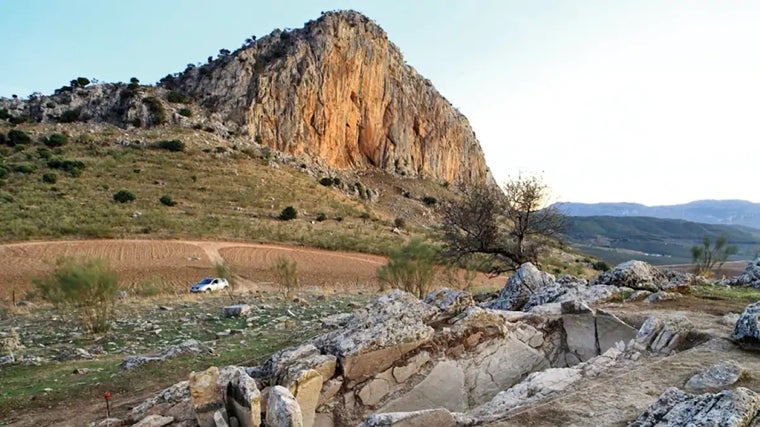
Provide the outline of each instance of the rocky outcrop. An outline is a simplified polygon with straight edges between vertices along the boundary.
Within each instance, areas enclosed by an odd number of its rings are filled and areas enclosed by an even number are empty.
[[[668,276],[664,273],[651,265],[642,261],[633,260],[618,265],[613,269],[602,274],[593,281],[591,285],[610,285],[620,287],[625,287],[636,290],[645,290],[655,292],[663,288],[668,282]]]
[[[628,427],[705,426],[740,427],[756,425],[754,421],[760,404],[760,395],[746,388],[741,387],[731,390],[725,390],[715,394],[691,395],[675,388],[668,389],[633,422]]]
[[[740,286],[749,286],[755,288],[760,288],[760,257],[759,257],[749,263],[743,273],[727,281],[727,285]]]
[[[760,345],[760,302],[748,305],[740,316],[735,325],[733,331],[732,338],[741,343],[751,345],[756,347]]]
[[[554,276],[541,271],[529,262],[522,265],[509,279],[496,300],[484,305],[487,308],[502,310],[519,310],[523,308],[530,299],[531,295],[543,291],[546,287],[551,289],[550,293],[555,294],[554,288],[557,288]]]
[[[330,167],[338,169],[358,169],[374,167],[409,176],[425,176],[452,182],[493,182],[477,140],[466,118],[438,93],[430,82],[405,63],[400,51],[378,25],[356,11],[327,12],[301,29],[275,32],[209,64],[189,69],[176,78],[164,79],[162,85],[188,94],[227,122],[233,122],[246,129],[251,139],[271,148],[294,155],[304,154],[321,159]]]
[[[189,339],[179,344],[170,347],[153,356],[129,356],[122,361],[119,367],[124,370],[129,370],[146,363],[159,362],[169,358],[177,357],[181,355],[195,353],[208,352],[209,348],[198,341],[194,339]]]

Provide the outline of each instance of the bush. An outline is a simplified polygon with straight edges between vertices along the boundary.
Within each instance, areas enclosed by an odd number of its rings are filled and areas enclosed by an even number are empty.
[[[85,168],[85,164],[81,161],[69,160],[65,160],[58,158],[53,158],[47,161],[47,166],[52,169],[59,169],[64,171],[70,174],[71,176],[76,177],[80,176]]]
[[[53,148],[62,146],[69,142],[69,137],[64,134],[56,133],[44,138],[42,142],[47,146]]]
[[[35,285],[42,298],[60,307],[74,310],[79,317],[82,326],[85,330],[93,332],[103,332],[109,330],[110,322],[114,317],[114,308],[117,292],[117,279],[115,274],[109,269],[106,261],[101,259],[69,258],[62,258],[58,260],[56,270],[48,277],[34,280]]]
[[[192,110],[186,107],[182,107],[178,112],[181,116],[187,117],[191,117],[192,115]]]
[[[40,159],[50,159],[52,155],[51,151],[48,148],[44,147],[38,147],[36,151]]]
[[[14,164],[10,165],[13,171],[25,174],[30,174],[34,172],[35,168],[33,165],[26,163],[17,163],[19,164]]]
[[[134,127],[138,128],[142,127],[142,119],[138,117],[132,120],[131,123]]]
[[[7,120],[12,117],[11,115],[6,108],[2,108],[4,109],[0,109],[0,120]]]
[[[166,206],[175,206],[177,203],[168,195],[162,195],[159,200],[162,204]]]
[[[166,123],[166,115],[165,110],[163,105],[159,99],[155,97],[147,97],[143,98],[142,102],[147,105],[149,111],[151,115],[153,122],[158,125]]]
[[[21,115],[21,116],[10,117],[9,121],[13,126],[27,122],[31,120],[29,116]]]
[[[24,132],[18,129],[14,129],[9,131],[7,135],[6,141],[6,145],[11,146],[26,144],[31,143],[31,137]]]
[[[333,178],[328,177],[324,177],[320,179],[319,183],[324,186],[328,187],[332,186],[334,182]]]
[[[297,213],[296,209],[291,206],[287,206],[289,207],[284,208],[279,216],[279,219],[285,221],[293,220],[293,219],[297,218]]]
[[[120,190],[113,194],[113,200],[119,203],[125,203],[130,202],[136,199],[135,195],[129,191],[125,190]]]
[[[186,94],[175,91],[170,91],[167,95],[167,100],[171,103],[178,103],[185,104],[189,102],[190,102],[190,97]]]
[[[291,261],[284,257],[280,256],[275,260],[273,268],[274,272],[277,277],[279,284],[286,288],[286,292],[289,296],[293,290],[298,287],[297,264],[295,261]]]
[[[394,226],[397,228],[403,228],[406,226],[406,222],[404,218],[398,217],[394,219]]]
[[[167,150],[173,152],[180,152],[185,150],[185,143],[179,140],[164,140],[157,142],[157,147],[161,149]]]
[[[605,272],[611,269],[611,265],[604,261],[599,260],[593,263],[592,266],[594,270]]]
[[[316,218],[315,218],[317,222],[321,222],[326,220],[327,218],[325,213],[321,212],[317,214]]]
[[[430,196],[427,196],[423,197],[422,201],[425,205],[432,206],[436,204],[437,204],[437,199],[434,197]]]
[[[64,123],[72,123],[77,121],[80,119],[81,111],[82,110],[76,109],[74,110],[70,110],[64,111],[61,115],[59,119],[59,122]]]
[[[51,184],[55,184],[57,181],[57,176],[56,174],[51,172],[47,172],[42,175],[42,180],[44,183]]]
[[[394,288],[398,288],[414,294],[423,299],[429,291],[433,279],[435,275],[434,265],[437,255],[436,248],[423,242],[420,238],[414,238],[405,245],[391,253],[387,264],[377,270],[377,276],[380,281]]]
[[[5,167],[0,165],[0,179],[4,179],[8,176],[9,172]]]

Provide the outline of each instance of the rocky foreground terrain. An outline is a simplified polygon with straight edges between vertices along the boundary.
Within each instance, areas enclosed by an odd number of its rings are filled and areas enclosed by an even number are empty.
[[[742,315],[718,316],[684,312],[629,310],[626,301],[646,300],[654,302],[677,298],[698,281],[688,274],[662,272],[642,262],[631,260],[589,282],[567,276],[557,279],[527,263],[509,279],[496,299],[478,302],[465,291],[445,289],[434,290],[423,301],[398,290],[379,296],[351,314],[335,316],[337,328],[297,346],[281,350],[259,366],[223,366],[189,374],[189,378],[166,389],[132,409],[127,419],[101,421],[100,425],[169,426],[432,426],[589,425],[676,426],[682,425],[747,426],[758,424],[760,360],[751,348],[760,340],[760,303],[748,306]],[[747,266],[747,272],[732,281],[736,285],[757,287],[759,259]]]

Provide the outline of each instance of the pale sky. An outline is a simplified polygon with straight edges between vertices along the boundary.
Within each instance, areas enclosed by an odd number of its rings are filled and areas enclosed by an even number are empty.
[[[105,81],[126,81],[133,76],[148,84],[226,49],[234,50],[250,35],[262,36],[277,28],[298,28],[324,10],[355,8],[380,24],[403,52],[408,63],[433,82],[440,92],[468,117],[484,149],[489,166],[499,183],[519,173],[542,173],[556,201],[593,202],[636,202],[650,205],[678,203],[699,199],[744,199],[760,203],[760,1],[517,1],[481,0],[369,1],[139,0],[124,2],[93,0],[0,0],[0,96],[25,96],[34,91],[48,93],[80,75]]]

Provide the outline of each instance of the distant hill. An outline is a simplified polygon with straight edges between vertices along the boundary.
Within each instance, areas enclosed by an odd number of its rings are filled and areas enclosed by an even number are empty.
[[[602,203],[590,204],[565,202],[555,204],[566,215],[575,216],[605,216],[628,217],[632,216],[677,219],[701,223],[712,224],[741,225],[760,229],[760,203],[754,203],[742,200],[701,200],[683,204],[675,205],[649,206],[633,203]]]
[[[743,226],[698,223],[683,220],[646,217],[596,216],[569,216],[565,235],[571,244],[584,252],[598,257],[611,263],[617,263],[633,258],[640,259],[656,264],[675,264],[691,262],[690,247],[700,243],[705,236],[712,238],[723,235],[728,237],[729,243],[738,246],[739,254],[734,259],[747,259],[760,245],[760,230]]]

